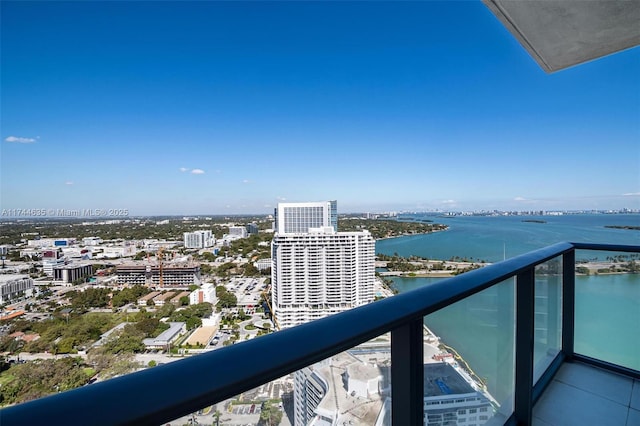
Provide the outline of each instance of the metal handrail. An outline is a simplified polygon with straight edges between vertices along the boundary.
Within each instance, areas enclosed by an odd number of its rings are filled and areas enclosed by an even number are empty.
[[[168,422],[244,392],[349,349],[385,333],[398,330],[422,320],[427,315],[526,271],[555,257],[581,249],[633,252],[640,250],[638,246],[578,244],[564,242],[534,251],[445,280],[316,321],[220,349],[127,375],[0,410],[0,422],[3,426],[31,424],[100,425],[128,424],[135,425],[156,425]]]

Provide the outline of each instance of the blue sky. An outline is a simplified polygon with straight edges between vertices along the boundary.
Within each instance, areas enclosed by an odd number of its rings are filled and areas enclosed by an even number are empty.
[[[340,212],[405,210],[556,209],[599,209],[640,208],[640,51],[636,48],[550,75],[543,72],[481,2],[307,3],[192,2],[1,2],[0,206],[4,209],[128,209],[133,215],[268,213],[280,201],[311,201],[337,199]]]

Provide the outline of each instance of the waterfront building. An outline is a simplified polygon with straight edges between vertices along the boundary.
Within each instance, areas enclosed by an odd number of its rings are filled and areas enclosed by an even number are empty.
[[[198,231],[190,232],[186,232],[183,234],[184,238],[184,247],[190,249],[201,249],[213,246],[215,243],[215,239],[213,235],[211,230],[200,230]]]
[[[274,229],[276,233],[281,234],[306,233],[310,228],[331,227],[337,232],[337,201],[291,203],[279,203],[275,211],[275,218]]]
[[[390,347],[378,344],[364,344],[298,371],[294,375],[294,419],[296,425],[322,426],[343,425],[362,426],[390,424],[389,400],[391,390]]]
[[[272,242],[272,306],[274,318],[278,327],[282,329],[305,323],[372,302],[374,298],[375,260],[375,241],[368,231],[354,232],[336,232],[330,227],[310,229],[311,232],[295,234],[276,234]]]
[[[93,269],[92,265],[88,264],[81,264],[75,265],[71,265],[55,266],[53,269],[53,277],[55,281],[61,281],[65,283],[72,283],[77,280],[83,278],[93,275]]]
[[[375,258],[375,241],[368,231],[354,232],[337,232],[337,201],[296,203],[279,203],[275,211],[275,233],[272,242],[272,307],[276,327],[287,328],[343,311],[371,302],[374,298],[373,286],[375,278],[374,262]]]
[[[362,345],[298,371],[294,375],[294,417],[296,425],[325,426],[348,424],[356,426],[389,424],[392,381],[390,375],[390,353],[388,348]],[[424,367],[424,426],[437,426],[462,424],[466,426],[482,426],[494,415],[494,409],[489,399],[474,386],[473,382],[448,362],[425,362]]]
[[[30,297],[33,292],[34,281],[28,275],[10,274],[6,274],[4,275],[0,275],[0,304],[6,304],[17,298],[24,296]]]
[[[481,392],[473,388],[469,382],[450,364],[446,362],[440,363],[430,363],[424,364],[424,426],[439,426],[449,424],[455,425],[460,424],[467,426],[483,426],[493,415],[493,408],[488,398]]]

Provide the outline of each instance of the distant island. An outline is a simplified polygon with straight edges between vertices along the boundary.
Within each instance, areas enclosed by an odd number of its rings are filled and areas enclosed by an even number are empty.
[[[605,228],[619,229],[636,230],[640,230],[640,226],[619,225],[618,225],[605,225]]]
[[[526,219],[521,221],[523,222],[540,223],[548,223],[544,220],[534,219]]]
[[[448,229],[447,225],[432,223],[426,223],[423,221],[400,221],[392,219],[374,219],[352,218],[344,218],[338,222],[338,231],[359,231],[365,229],[369,231],[375,240],[397,237],[432,233]]]

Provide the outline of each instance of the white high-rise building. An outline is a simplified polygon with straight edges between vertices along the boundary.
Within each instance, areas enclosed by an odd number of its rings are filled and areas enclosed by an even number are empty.
[[[283,329],[311,321],[366,304],[374,300],[375,260],[375,241],[368,231],[354,232],[337,232],[336,201],[313,203],[279,203],[276,212],[276,231],[272,243],[272,306],[274,318],[279,328]]]
[[[184,232],[184,248],[199,249],[210,247],[213,246],[215,242],[215,238],[210,230],[201,230],[193,232]]]
[[[331,227],[337,232],[337,202],[335,201],[292,203],[279,203],[275,211],[275,232],[279,234],[307,233],[310,228]]]

